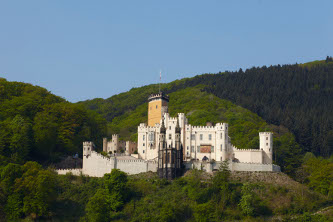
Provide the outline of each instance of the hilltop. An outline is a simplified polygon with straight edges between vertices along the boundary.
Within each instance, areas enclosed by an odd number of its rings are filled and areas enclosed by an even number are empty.
[[[114,171],[103,178],[77,177],[70,175],[61,176],[56,174],[52,168],[43,167],[37,163],[28,160],[38,161],[46,166],[57,161],[63,156],[82,152],[82,141],[91,140],[101,147],[102,137],[118,132],[123,139],[137,140],[136,130],[138,124],[147,120],[147,97],[159,88],[156,84],[133,89],[106,99],[96,99],[72,104],[40,87],[24,83],[0,80],[0,217],[11,220],[28,219],[70,221],[202,221],[240,220],[257,221],[329,221],[332,217],[332,206],[333,188],[333,159],[318,157],[305,151],[312,151],[317,154],[330,155],[332,147],[332,82],[333,64],[329,61],[310,66],[291,65],[254,68],[244,71],[207,74],[175,81],[162,85],[162,90],[170,95],[169,111],[172,116],[184,111],[192,125],[204,125],[208,122],[228,122],[232,143],[241,148],[257,148],[258,131],[274,131],[274,162],[281,166],[284,173],[257,173],[235,172],[229,174],[226,169],[222,169],[214,176],[195,170],[186,173],[184,177],[171,181],[158,179],[156,174],[152,173],[128,176],[119,171]],[[289,177],[295,178],[300,184]]]
[[[81,105],[69,103],[64,99],[52,94],[44,88],[25,83],[17,82],[10,82],[0,77],[0,160],[6,162],[24,163],[29,160],[33,160],[45,164],[49,164],[57,161],[64,156],[82,152],[82,141],[87,140],[91,140],[98,144],[102,139],[105,134],[106,128],[106,122],[101,116],[94,112],[87,109]]]
[[[302,152],[309,152],[328,157],[332,154],[333,148],[333,117],[331,114],[333,111],[333,90],[333,62],[329,59],[318,62],[307,63],[302,65],[279,65],[267,67],[254,67],[244,71],[241,69],[236,72],[228,72],[213,74],[205,74],[179,80],[161,85],[161,90],[169,94],[183,90],[189,87],[202,86],[201,92],[206,92],[224,100],[228,100],[234,104],[240,106],[249,110],[261,117],[266,123],[286,128],[295,135],[296,142],[301,145]],[[118,125],[127,125],[120,122],[125,119],[134,112],[141,115],[136,117],[143,119],[144,103],[145,105],[149,94],[157,92],[159,86],[154,84],[146,86],[132,89],[130,91],[113,96],[107,99],[96,99],[80,102],[89,109],[91,109],[103,115],[109,123],[109,135],[113,132],[119,132],[121,137],[128,139],[130,134],[121,128],[112,128]],[[182,98],[185,103],[190,99]],[[134,135],[131,139],[135,139]]]

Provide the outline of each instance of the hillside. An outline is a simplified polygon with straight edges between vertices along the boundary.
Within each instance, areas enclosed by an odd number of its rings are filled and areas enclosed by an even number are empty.
[[[214,94],[216,97],[230,101],[255,113],[270,124],[287,127],[295,136],[296,140],[301,146],[302,152],[312,152],[316,154],[328,157],[332,154],[333,146],[333,64],[330,56],[328,59],[318,62],[314,62],[301,65],[290,65],[263,67],[255,67],[244,71],[240,69],[238,72],[229,72],[214,74],[205,74],[190,78],[175,81],[166,84],[162,84],[162,90],[170,94],[189,87],[193,87],[199,85],[205,85],[204,91]],[[125,93],[113,96],[105,100],[101,99],[91,100],[80,102],[88,108],[96,111],[104,116],[110,124],[114,121],[119,122],[116,118],[124,119],[131,112],[145,103],[149,94],[157,91],[158,85],[150,85],[145,87],[135,88]],[[121,132],[121,129],[109,129],[110,132],[115,131]],[[143,111],[144,107],[140,107]]]
[[[101,116],[94,112],[86,109],[81,105],[70,103],[59,97],[52,94],[42,87],[34,86],[30,84],[18,82],[10,82],[0,77],[0,157],[2,160],[6,159],[10,162],[23,163],[29,160],[34,160],[45,164],[57,161],[63,156],[70,155],[77,152],[82,154],[82,141],[90,139],[99,144],[106,131],[106,122]]]
[[[169,112],[171,116],[175,116],[180,112],[185,112],[190,124],[197,125],[204,125],[208,122],[216,123],[221,122],[225,122],[229,123],[229,133],[232,144],[240,148],[259,148],[259,131],[274,131],[274,141],[275,157],[276,163],[280,165],[288,173],[292,173],[293,169],[301,162],[295,157],[300,155],[300,150],[291,133],[285,128],[267,124],[264,120],[248,110],[233,104],[229,101],[221,99],[213,95],[203,91],[204,86],[200,85],[194,87],[189,87],[169,94],[170,98],[169,107]],[[141,123],[147,122],[147,102],[135,109],[115,118],[107,125],[111,133],[119,133],[122,139],[130,139],[135,141],[137,138],[137,126]]]

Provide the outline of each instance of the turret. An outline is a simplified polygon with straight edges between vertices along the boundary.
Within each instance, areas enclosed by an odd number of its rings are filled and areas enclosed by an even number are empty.
[[[165,143],[166,129],[164,123],[164,118],[162,118],[162,123],[160,129],[159,141],[160,143],[159,149],[161,150],[165,148]]]
[[[94,143],[92,142],[83,142],[83,156],[86,156],[87,157],[91,155],[91,151],[95,150],[94,149]]]
[[[177,117],[177,123],[175,129],[175,146],[176,150],[180,150],[180,143],[181,139],[180,136],[181,130],[179,124],[179,120]]]
[[[148,99],[148,126],[155,126],[156,123],[160,123],[161,118],[165,115],[164,114],[168,112],[168,107],[169,97],[162,92],[159,93],[150,95]]]
[[[259,133],[260,141],[260,149],[264,151],[266,154],[264,159],[264,163],[268,164],[272,164],[273,150],[273,133],[271,132],[261,132]]]
[[[108,152],[107,149],[107,138],[103,138],[103,151],[107,153]]]

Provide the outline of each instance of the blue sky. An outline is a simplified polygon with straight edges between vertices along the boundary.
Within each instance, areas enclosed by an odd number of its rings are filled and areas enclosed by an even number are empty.
[[[0,0],[0,76],[10,81],[21,81],[44,87],[53,93],[73,102],[99,97],[104,99],[132,88],[159,82],[159,69],[162,69],[162,82],[167,82],[204,73],[215,73],[221,71],[265,65],[302,63],[314,60],[323,59],[328,55],[333,56],[333,1],[329,0],[304,1],[298,0],[264,0],[176,1],[132,1],[36,0],[9,1]]]

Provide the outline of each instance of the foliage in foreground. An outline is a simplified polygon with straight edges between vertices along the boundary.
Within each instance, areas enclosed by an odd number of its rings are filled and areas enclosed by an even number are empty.
[[[70,174],[63,176],[59,176],[49,169],[45,170],[35,162],[29,162],[24,165],[4,164],[0,169],[0,216],[9,220],[17,220],[25,218],[37,219],[41,221],[49,219],[63,221],[199,221],[249,220],[258,221],[279,216],[283,218],[311,218],[319,218],[323,221],[328,221],[330,216],[318,215],[314,217],[312,213],[328,204],[331,197],[321,195],[306,188],[302,190],[298,183],[284,184],[265,182],[243,181],[235,180],[232,173],[228,169],[226,163],[221,166],[219,171],[213,177],[198,170],[187,172],[185,176],[172,181],[158,179],[155,173],[147,173],[130,176],[116,169],[102,178],[93,178],[82,176],[74,176]],[[265,177],[270,175],[265,173]]]
[[[69,103],[63,99],[52,94],[43,88],[24,83],[16,82],[9,82],[4,79],[0,78],[0,155],[7,158],[9,161],[22,164],[30,160],[37,161],[48,164],[57,161],[61,156],[82,152],[82,141],[91,140],[98,144],[106,132],[106,121],[101,116],[94,112],[85,108],[81,105]]]

